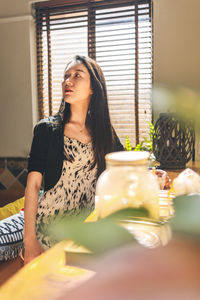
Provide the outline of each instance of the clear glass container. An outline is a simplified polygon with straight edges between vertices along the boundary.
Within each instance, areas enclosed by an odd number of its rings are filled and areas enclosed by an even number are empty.
[[[98,214],[98,218],[104,218],[113,213],[121,209],[130,207],[133,208],[144,207],[149,211],[150,217],[155,220],[159,220],[159,185],[155,177],[148,169],[149,152],[143,151],[123,151],[121,152],[115,152],[107,154],[105,158],[106,160],[106,169],[100,176],[97,182],[96,191],[96,206]]]
[[[131,216],[123,220],[119,220],[119,224],[130,232],[137,241],[142,245],[149,248],[153,248],[162,245],[166,245],[169,241],[171,237],[171,229],[166,219],[168,219],[168,210],[166,215],[162,218],[162,213],[159,192],[159,183],[155,175],[148,170],[148,165],[149,153],[144,151],[132,151],[130,152],[125,151],[121,152],[116,152],[106,155],[106,170],[102,173],[97,182],[95,199],[96,205],[95,213],[98,219],[102,219],[121,209],[128,208],[136,208],[143,207],[147,209],[149,213],[149,217],[141,217]]]

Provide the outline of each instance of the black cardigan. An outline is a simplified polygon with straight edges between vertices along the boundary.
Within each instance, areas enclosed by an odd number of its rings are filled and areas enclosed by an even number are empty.
[[[59,179],[61,175],[63,163],[64,156],[63,149],[63,138],[62,122],[60,116],[56,116],[43,119],[35,126],[34,131],[34,135],[33,139],[30,153],[28,159],[28,173],[32,171],[37,171],[41,173],[44,177],[44,190],[46,191],[50,189],[55,186]],[[115,137],[116,147],[115,151],[122,151],[123,147],[120,141],[115,132],[114,131]]]

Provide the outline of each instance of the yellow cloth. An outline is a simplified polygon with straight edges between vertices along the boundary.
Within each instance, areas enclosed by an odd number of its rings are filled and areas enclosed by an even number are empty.
[[[6,206],[0,208],[0,220],[2,220],[11,216],[20,212],[21,209],[24,208],[24,197],[21,198],[7,205],[4,205]]]

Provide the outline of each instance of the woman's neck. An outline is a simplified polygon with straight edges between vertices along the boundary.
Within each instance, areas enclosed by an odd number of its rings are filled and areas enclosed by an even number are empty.
[[[75,124],[82,128],[86,127],[85,126],[87,113],[88,109],[88,105],[80,106],[71,105],[71,112],[70,116],[69,123]]]
[[[88,108],[88,106],[80,107],[71,106],[70,108],[71,112],[69,120],[65,125],[64,128],[64,135],[68,136],[68,137],[76,139],[86,144],[91,141],[91,136],[89,131],[87,127],[86,126],[86,119]]]

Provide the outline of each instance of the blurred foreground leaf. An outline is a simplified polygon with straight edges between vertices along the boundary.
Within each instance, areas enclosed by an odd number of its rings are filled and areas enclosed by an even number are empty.
[[[179,196],[174,199],[175,212],[175,216],[171,223],[173,231],[181,233],[187,233],[185,234],[195,235],[200,237],[200,195],[198,194],[192,194],[194,195],[189,195]]]
[[[106,216],[106,220],[119,221],[127,219],[129,219],[137,217],[149,217],[149,212],[146,208],[142,207],[138,208],[127,208],[120,210],[117,211],[113,213],[107,217]]]
[[[121,210],[111,215],[105,219],[96,221],[96,222],[83,223],[81,216],[67,216],[63,217],[59,222],[53,222],[48,228],[47,234],[57,241],[60,241],[65,239],[69,240],[73,240],[76,244],[81,245],[92,251],[95,254],[102,253],[109,250],[134,241],[134,236],[125,229],[117,224],[117,221],[135,217],[142,217],[146,218],[149,215],[147,210],[143,208],[137,208],[135,209],[131,208]]]
[[[200,90],[196,90],[185,86],[172,86],[160,85],[158,86],[154,86],[153,91],[153,102],[154,112],[157,114],[161,112],[173,112],[177,114],[182,118],[187,120],[191,120],[195,121],[198,131],[200,128]]]
[[[92,251],[94,253],[101,253],[116,247],[120,246],[120,245],[129,243],[133,241],[133,236],[127,231],[123,228],[115,224],[108,220],[104,220],[93,223],[82,223],[70,220],[70,221],[66,218],[57,223],[51,225],[49,229],[49,234],[55,238],[58,242],[65,239],[73,240],[77,244],[81,245]]]

